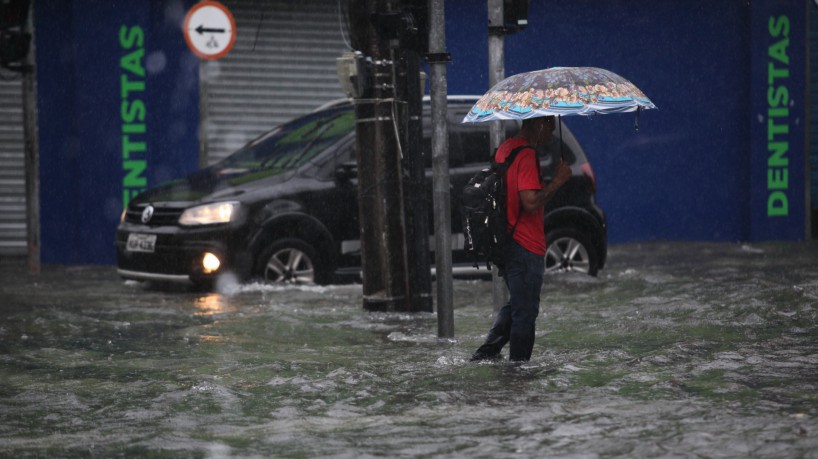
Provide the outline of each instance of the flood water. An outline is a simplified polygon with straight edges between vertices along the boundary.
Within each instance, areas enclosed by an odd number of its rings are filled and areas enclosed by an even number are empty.
[[[112,267],[45,267],[41,276],[29,276],[22,260],[0,261],[0,454],[5,457],[487,457],[738,457],[818,457],[818,245],[787,243],[743,244],[655,243],[611,246],[608,266],[597,279],[579,275],[547,276],[533,357],[527,364],[467,362],[490,325],[493,316],[490,281],[455,279],[455,339],[438,340],[435,314],[368,313],[362,309],[361,285],[274,288],[260,285],[228,286],[219,293],[158,289],[118,279]]]

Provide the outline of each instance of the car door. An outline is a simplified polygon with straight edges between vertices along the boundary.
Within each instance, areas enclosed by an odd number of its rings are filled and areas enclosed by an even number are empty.
[[[327,185],[318,197],[326,215],[324,223],[331,231],[336,243],[337,251],[340,256],[340,266],[354,266],[360,264],[360,242],[359,213],[357,197],[357,167],[355,153],[355,133],[353,132],[337,144],[334,149],[318,167],[316,177]]]

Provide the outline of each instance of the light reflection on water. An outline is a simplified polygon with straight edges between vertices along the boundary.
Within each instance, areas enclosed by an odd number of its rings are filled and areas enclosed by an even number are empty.
[[[222,314],[230,312],[236,312],[237,308],[237,305],[231,302],[230,299],[219,293],[209,293],[198,298],[194,301],[194,305],[197,310],[196,315],[203,316],[209,316],[217,314]]]
[[[609,264],[598,278],[571,275],[547,278],[533,359],[524,365],[467,362],[493,319],[489,282],[470,280],[455,281],[455,340],[437,339],[434,314],[367,313],[362,310],[360,286],[299,287],[235,286],[212,293],[152,289],[118,280],[111,268],[47,268],[40,278],[29,278],[10,262],[1,262],[4,304],[0,335],[0,439],[7,455],[347,457],[378,456],[491,457],[610,456],[633,457],[814,457],[818,444],[818,326],[818,248],[805,244],[643,244],[612,247]]]

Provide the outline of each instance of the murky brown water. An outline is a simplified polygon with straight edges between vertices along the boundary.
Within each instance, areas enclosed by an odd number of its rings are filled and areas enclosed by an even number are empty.
[[[525,365],[467,363],[493,318],[489,281],[455,280],[455,340],[437,340],[434,314],[370,314],[362,310],[360,285],[276,288],[253,285],[229,288],[221,293],[158,290],[120,281],[111,267],[46,267],[41,277],[30,277],[21,261],[0,260],[0,446],[0,456],[203,457],[818,457],[818,247],[814,244],[675,244],[614,245],[607,267],[598,279],[576,276],[547,277],[533,360]]]

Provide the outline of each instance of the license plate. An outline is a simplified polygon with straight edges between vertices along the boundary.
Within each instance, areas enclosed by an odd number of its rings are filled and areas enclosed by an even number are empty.
[[[156,238],[157,236],[153,234],[148,234],[132,233],[129,234],[126,246],[126,250],[130,252],[147,252],[151,253],[155,251]]]

